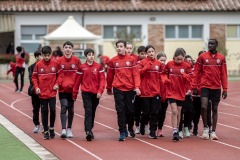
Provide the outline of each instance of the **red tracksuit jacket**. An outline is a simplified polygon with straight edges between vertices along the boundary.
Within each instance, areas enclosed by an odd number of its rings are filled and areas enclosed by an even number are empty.
[[[25,58],[23,58],[23,54],[26,54],[24,53],[20,53],[16,55],[16,67],[25,68]]]
[[[172,60],[167,63],[164,69],[164,70],[163,74],[167,74],[169,80],[167,80],[167,87],[166,94],[166,98],[170,98],[183,101],[185,98],[186,93],[187,89],[186,87],[186,83],[190,84],[188,74],[192,73],[191,72],[191,68],[190,64],[184,61],[182,63],[178,64],[174,61]]]
[[[146,58],[146,59],[143,60],[139,62],[138,66],[139,66],[141,82],[141,88],[140,86],[141,93],[140,97],[149,97],[160,96],[161,87],[160,86],[162,82],[161,81],[161,77],[160,73],[162,72],[162,64],[158,61],[159,60]]]
[[[94,62],[92,63],[94,64],[90,65],[86,62],[80,66],[78,72],[77,71],[76,81],[73,90],[73,99],[76,99],[78,92],[80,83],[81,85],[81,91],[84,92],[89,92],[95,94],[100,93],[102,94],[104,90],[105,86],[105,76],[103,67],[98,63]]]
[[[228,87],[228,80],[226,62],[225,57],[221,54],[220,53],[212,54],[209,52],[205,52],[199,56],[195,65],[194,72],[195,76],[194,77],[193,87],[196,88],[197,88],[198,84],[200,84],[200,88],[219,89],[223,88],[223,91],[227,91]]]
[[[63,70],[63,74],[64,74],[62,83],[59,87],[59,92],[71,93],[73,92],[73,88],[75,81],[76,74],[78,70],[78,69],[81,64],[80,59],[75,56],[71,56],[71,58],[66,58],[65,56],[61,56],[63,57],[59,57],[56,61],[60,64],[61,69]]]
[[[135,58],[127,54],[125,55],[118,55],[112,58],[109,63],[109,68],[107,72],[107,90],[111,90],[113,86],[114,87],[122,91],[129,91],[140,87],[140,77],[136,62]]]
[[[139,59],[137,55],[132,53],[131,55],[130,53],[130,56],[134,57],[136,61],[139,61]]]
[[[161,74],[161,81],[162,79],[161,91],[160,96],[161,94],[161,102],[165,102],[166,98],[166,94],[167,86],[166,80],[168,80],[168,77],[165,73],[164,75],[162,71]],[[166,65],[162,66],[163,69],[161,70],[164,70],[165,66]]]
[[[46,61],[42,60],[36,63],[38,64],[35,65],[32,77],[32,81],[35,89],[38,88],[40,88],[41,93],[40,91],[39,97],[43,99],[48,99],[56,96],[57,91],[55,90],[53,90],[53,86],[56,85],[60,86],[62,82],[63,78],[63,74],[62,69],[61,69],[59,64],[54,60],[52,60]]]

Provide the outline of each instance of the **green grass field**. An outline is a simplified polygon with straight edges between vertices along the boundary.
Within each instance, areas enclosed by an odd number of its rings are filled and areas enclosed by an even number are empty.
[[[39,160],[40,158],[26,146],[14,136],[5,128],[1,125],[0,126],[0,159],[13,160]]]

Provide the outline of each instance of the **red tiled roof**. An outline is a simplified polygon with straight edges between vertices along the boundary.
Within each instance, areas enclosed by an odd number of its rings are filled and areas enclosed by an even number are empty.
[[[0,0],[0,11],[3,12],[47,12],[52,11],[54,12],[71,11],[100,12],[126,11],[240,11],[240,0],[34,0]]]

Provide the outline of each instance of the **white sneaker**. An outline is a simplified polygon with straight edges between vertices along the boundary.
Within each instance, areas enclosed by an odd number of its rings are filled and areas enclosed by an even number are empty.
[[[68,128],[67,131],[67,138],[73,138],[73,136],[71,128]]]
[[[62,129],[61,136],[59,137],[63,138],[66,138],[67,136],[66,129]]]
[[[140,128],[141,127],[137,126],[136,125],[135,134],[140,134]]]
[[[210,136],[211,140],[218,140],[218,137],[217,137],[215,132],[211,132]]]
[[[188,127],[184,127],[185,137],[189,138],[190,137],[190,133]]]
[[[149,134],[150,132],[148,125],[145,125],[145,134]]]
[[[203,135],[202,133],[202,138],[207,139],[209,139],[209,128],[204,128]]]
[[[40,128],[39,124],[38,126],[37,124],[33,130],[33,133],[38,133]]]
[[[44,128],[42,124],[42,133],[44,133]]]
[[[183,139],[183,133],[184,132],[180,131],[179,131],[178,135],[179,133],[179,138],[182,139]]]

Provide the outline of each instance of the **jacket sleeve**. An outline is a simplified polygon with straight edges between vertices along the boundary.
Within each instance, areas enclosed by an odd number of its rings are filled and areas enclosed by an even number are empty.
[[[100,66],[99,75],[100,81],[99,90],[98,88],[98,93],[101,93],[102,94],[104,90],[105,86],[105,82],[106,84],[105,79],[105,75],[104,70],[102,66]]]
[[[194,68],[193,82],[192,85],[193,88],[197,88],[199,86],[200,82],[200,77],[202,69],[202,67],[201,56],[199,57],[198,58]]]
[[[38,82],[39,84],[38,77],[38,65],[36,64],[33,70],[32,77],[32,82],[35,89],[38,88],[39,88]]]
[[[79,68],[76,74],[75,81],[75,83],[73,87],[73,94],[72,95],[73,99],[76,99],[77,98],[78,90],[79,92],[79,87],[82,82],[82,75],[83,73],[82,72],[81,65],[79,65]]]
[[[227,91],[228,87],[228,82],[227,67],[226,62],[225,57],[222,65],[222,69],[221,67],[222,71],[221,79],[223,91]]]
[[[109,67],[107,71],[107,87],[106,88],[107,90],[111,90],[112,89],[112,85],[115,73],[115,69],[112,61],[110,59],[109,65],[108,63]]]
[[[55,85],[60,86],[62,83],[64,75],[63,70],[61,68],[59,63],[57,63],[57,77]]]
[[[34,65],[32,65],[28,67],[29,77],[29,81],[31,85],[32,83],[32,78],[34,67]]]
[[[170,63],[167,63],[163,69],[162,74],[162,76],[166,77],[165,81],[164,82],[163,81],[164,85],[168,86],[170,83],[171,82],[169,78],[169,65],[168,64]]]
[[[142,61],[140,61],[139,66],[140,75],[142,75],[146,72],[148,71],[152,64],[151,62],[149,63],[143,64]]]
[[[190,65],[189,65],[187,69],[186,68],[186,72],[183,73],[183,76],[185,80],[185,85],[187,90],[192,90],[193,86],[192,85],[192,78],[191,80],[192,73],[192,69]]]
[[[160,88],[160,95],[161,97],[162,90],[164,86],[162,79],[163,66],[161,65],[160,64],[159,71],[159,80],[160,86],[159,84]]]
[[[132,69],[133,73],[132,72],[133,76],[135,89],[139,89],[140,87],[140,75],[137,63],[137,62],[134,58],[133,65],[133,71]]]

